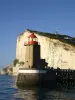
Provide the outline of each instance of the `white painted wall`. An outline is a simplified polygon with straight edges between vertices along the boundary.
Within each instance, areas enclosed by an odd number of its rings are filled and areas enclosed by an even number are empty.
[[[33,73],[31,74],[36,73],[46,73],[46,70],[19,70],[19,73]]]

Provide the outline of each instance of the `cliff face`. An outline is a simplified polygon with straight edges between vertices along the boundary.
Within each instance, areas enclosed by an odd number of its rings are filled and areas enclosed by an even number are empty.
[[[41,34],[42,35],[37,34],[36,31],[34,32],[38,39],[38,41],[41,47],[41,56],[40,54],[41,58],[41,59],[45,59],[48,64],[48,66],[55,68],[60,67],[58,68],[65,69],[69,69],[67,68],[74,69],[75,69],[75,60],[74,62],[75,58],[75,47],[70,44],[65,43],[60,41],[61,40],[50,38],[51,37],[47,37]],[[19,59],[21,61],[25,61],[25,57],[26,47],[24,46],[24,42],[28,41],[27,40],[27,38],[31,32],[28,30],[25,31],[25,32],[19,35],[17,39],[16,50],[16,59]]]

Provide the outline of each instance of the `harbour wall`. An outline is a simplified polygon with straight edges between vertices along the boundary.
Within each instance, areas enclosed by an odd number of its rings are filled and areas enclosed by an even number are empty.
[[[21,70],[20,68],[17,80],[17,85],[26,86],[39,86],[37,85],[42,86],[47,86],[45,87],[49,86],[48,87],[56,86],[58,84],[64,85],[62,84],[66,85],[69,85],[74,86],[75,84],[75,70],[66,70],[62,69],[64,70],[56,69],[52,69],[42,70],[38,70],[34,69],[34,70],[31,69],[27,70],[23,69]]]

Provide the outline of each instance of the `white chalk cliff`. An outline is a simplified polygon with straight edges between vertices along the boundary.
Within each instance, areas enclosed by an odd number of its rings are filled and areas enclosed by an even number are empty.
[[[41,55],[40,55],[42,59],[46,59],[45,60],[48,64],[49,67],[57,68],[58,67],[62,69],[70,69],[68,68],[73,69],[75,69],[75,47],[70,44],[62,42],[58,39],[54,39],[43,35],[42,34],[40,35],[35,32],[37,31],[34,31],[34,32],[38,39],[38,41],[41,47]],[[27,30],[26,31],[19,35],[17,39],[16,48],[16,59],[19,59],[21,61],[25,61],[25,55],[26,47],[24,46],[24,42],[27,42],[27,37],[28,39],[29,34],[31,34],[31,31]]]

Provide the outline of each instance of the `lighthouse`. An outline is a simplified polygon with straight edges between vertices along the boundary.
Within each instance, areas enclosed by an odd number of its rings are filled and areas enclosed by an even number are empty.
[[[50,69],[45,68],[46,63],[45,60],[46,59],[40,59],[40,45],[38,44],[38,40],[35,34],[33,33],[32,33],[26,38],[28,39],[26,44],[25,42],[24,45],[26,47],[25,58],[25,68],[19,68],[19,73],[17,79],[16,85],[19,87],[30,87],[41,86],[39,87],[44,86],[50,86],[50,84],[54,85],[53,84],[55,81],[55,74],[54,72],[49,70]]]
[[[24,43],[24,46],[26,46],[25,59],[25,67],[28,68],[38,68],[39,67],[40,59],[40,45],[38,45],[38,40],[34,33],[32,33],[28,36],[27,41],[27,43]]]

